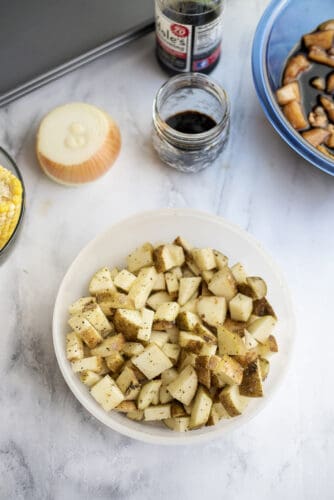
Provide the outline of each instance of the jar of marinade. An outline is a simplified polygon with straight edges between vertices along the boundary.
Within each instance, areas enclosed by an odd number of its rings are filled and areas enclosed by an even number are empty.
[[[188,72],[202,72],[208,74],[212,71],[219,61],[221,48],[223,0],[155,0],[156,22],[156,38],[157,46],[156,50],[158,61],[169,73]]]

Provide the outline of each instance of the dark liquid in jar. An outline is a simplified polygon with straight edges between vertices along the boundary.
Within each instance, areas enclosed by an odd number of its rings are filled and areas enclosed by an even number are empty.
[[[166,122],[170,127],[179,132],[187,134],[197,134],[209,131],[217,125],[217,123],[214,119],[207,115],[203,113],[196,111],[189,110],[187,111],[183,111],[169,117]]]

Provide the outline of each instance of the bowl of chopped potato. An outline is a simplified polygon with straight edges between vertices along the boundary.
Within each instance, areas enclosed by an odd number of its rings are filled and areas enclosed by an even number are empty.
[[[102,423],[127,436],[150,443],[165,444],[187,444],[215,439],[247,422],[263,408],[276,391],[287,369],[295,332],[293,310],[288,288],[280,271],[258,243],[249,234],[219,217],[186,209],[164,209],[137,215],[118,223],[92,241],[81,251],[68,270],[60,286],[55,304],[53,320],[53,341],[59,367],[70,389],[83,406]]]

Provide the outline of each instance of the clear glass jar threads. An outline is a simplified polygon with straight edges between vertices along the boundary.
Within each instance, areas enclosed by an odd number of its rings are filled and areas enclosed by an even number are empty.
[[[188,73],[175,76],[169,80],[161,87],[156,96],[153,107],[153,144],[162,161],[172,167],[184,172],[196,172],[209,166],[214,162],[223,150],[228,138],[230,119],[230,109],[228,95],[217,83],[205,75],[197,73]]]

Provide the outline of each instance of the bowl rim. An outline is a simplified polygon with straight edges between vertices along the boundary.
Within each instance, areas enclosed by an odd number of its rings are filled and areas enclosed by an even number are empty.
[[[15,228],[11,236],[5,245],[0,251],[0,257],[4,255],[15,240],[17,234],[22,223],[25,211],[25,200],[26,196],[25,191],[25,187],[22,175],[16,163],[8,152],[4,148],[0,146],[0,153],[4,155],[7,159],[11,165],[17,177],[20,181],[22,186],[22,201],[20,214]]]
[[[87,402],[87,395],[83,396],[78,389],[80,381],[70,379],[67,374],[63,349],[60,344],[60,338],[57,334],[58,311],[62,290],[66,283],[66,278],[72,267],[77,261],[81,259],[83,254],[93,247],[98,239],[102,238],[115,228],[121,226],[127,222],[134,222],[138,224],[146,218],[157,217],[162,217],[166,215],[200,217],[214,222],[223,226],[247,241],[254,246],[261,256],[271,268],[284,292],[289,311],[289,321],[291,334],[290,339],[290,348],[285,363],[285,369],[276,384],[265,398],[266,404],[258,408],[247,418],[248,423],[263,410],[277,393],[289,371],[294,349],[296,333],[296,323],[292,298],[284,275],[270,255],[265,250],[261,244],[249,233],[237,225],[231,223],[224,218],[207,212],[184,208],[180,209],[172,208],[145,211],[117,221],[106,230],[96,236],[83,247],[69,266],[59,286],[53,312],[52,325],[53,345],[58,365],[65,381],[73,394],[85,409],[99,421],[111,429],[129,437],[145,443],[163,445],[187,445],[208,442],[232,432],[246,423],[244,420],[234,420],[234,426],[227,434],[225,427],[217,428],[213,431],[205,434],[185,433],[178,433],[172,432],[167,436],[157,436],[134,429],[129,428],[126,424],[109,420],[107,411],[97,415]]]
[[[252,53],[252,72],[255,89],[259,99],[262,108],[267,118],[275,130],[281,137],[292,149],[306,160],[321,170],[334,177],[334,161],[329,160],[326,156],[308,143],[289,123],[286,119],[277,103],[270,86],[267,71],[266,60],[268,40],[277,17],[290,0],[272,0],[265,10],[257,26],[253,40]]]

